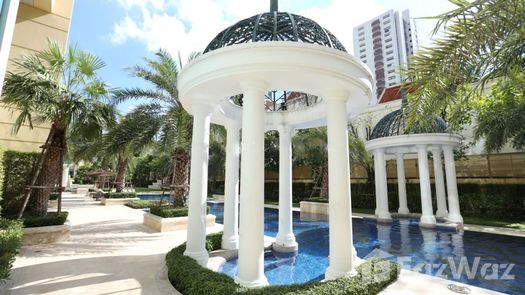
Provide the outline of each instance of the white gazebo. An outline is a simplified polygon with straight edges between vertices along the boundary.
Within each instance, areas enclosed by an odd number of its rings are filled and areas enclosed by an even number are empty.
[[[267,130],[278,130],[280,146],[279,193],[279,228],[274,249],[285,251],[298,249],[292,230],[292,190],[291,141],[295,129],[328,126],[328,140],[330,208],[330,255],[326,278],[331,279],[355,274],[351,216],[350,177],[347,130],[348,119],[367,107],[372,94],[372,74],[366,66],[349,54],[334,36],[315,22],[302,16],[277,11],[276,1],[272,1],[272,12],[262,13],[240,21],[218,34],[201,55],[186,66],[180,74],[178,84],[180,99],[184,107],[194,118],[192,143],[187,246],[185,254],[205,266],[209,257],[205,247],[208,152],[210,122],[223,125],[227,128],[223,249],[238,249],[238,271],[235,281],[246,287],[259,287],[267,284],[264,269],[264,135]],[[241,155],[240,172],[240,223],[238,210],[239,160]],[[290,90],[306,102],[297,104],[298,98],[289,96]],[[282,97],[272,103],[268,93]]]
[[[421,206],[422,210],[420,221],[420,226],[431,227],[436,225],[436,216],[452,223],[464,223],[460,211],[456,179],[455,163],[453,150],[461,144],[461,137],[447,132],[448,128],[445,122],[439,118],[434,118],[434,125],[411,134],[405,134],[403,108],[388,114],[377,123],[372,133],[372,139],[365,143],[366,149],[374,154],[376,209],[375,214],[379,222],[387,222],[391,220],[388,202],[386,165],[386,157],[396,158],[397,171],[399,206],[397,213],[402,214],[409,214],[407,199],[404,160],[406,154],[417,154],[419,175]],[[429,173],[428,156],[429,151],[432,155],[436,191],[437,209],[435,216],[433,210],[431,185]],[[446,189],[442,163],[442,153],[444,157],[446,176]],[[447,195],[448,197],[448,210],[447,207]]]

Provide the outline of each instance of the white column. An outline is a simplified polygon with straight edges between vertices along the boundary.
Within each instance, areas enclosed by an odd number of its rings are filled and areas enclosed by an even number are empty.
[[[436,213],[436,217],[442,218],[446,218],[448,214],[447,207],[444,178],[443,171],[441,156],[441,147],[432,147],[431,150],[433,157],[434,175],[436,191],[437,209]]]
[[[376,200],[379,202],[376,205],[378,210],[377,215],[378,220],[386,221],[391,220],[391,216],[389,212],[388,203],[387,178],[385,156],[384,149],[376,149],[374,152],[374,157],[376,162],[375,173]]]
[[[424,145],[418,145],[417,147],[418,159],[420,186],[421,201],[422,213],[420,220],[420,225],[435,225],[436,221],[433,215],[431,192],[430,179],[429,175],[427,147]]]
[[[195,106],[193,114],[193,129],[191,153],[191,163],[190,182],[188,222],[187,237],[187,246],[184,255],[194,258],[201,266],[206,266],[208,259],[208,253],[205,247],[206,231],[206,212],[207,188],[208,182],[207,178],[208,174],[209,138],[211,108],[203,106]]]
[[[409,210],[407,204],[406,181],[405,175],[404,158],[403,153],[399,152],[397,153],[396,154],[397,174],[398,186],[398,194],[399,204],[398,213],[403,214],[408,214]]]
[[[232,123],[226,126],[227,133],[226,151],[225,170],[225,189],[224,212],[224,227],[222,239],[222,249],[238,249],[238,220],[239,216],[238,212],[239,194],[239,170],[240,148],[240,124],[236,123]]]
[[[63,164],[62,177],[62,187],[67,188],[69,187],[69,170],[70,164]]]
[[[449,212],[448,216],[447,221],[457,223],[463,223],[463,219],[460,213],[460,209],[457,189],[456,176],[455,163],[452,146],[447,145],[443,147],[446,176],[448,198]]]
[[[274,250],[282,252],[296,252],[298,247],[292,229],[292,144],[293,130],[288,126],[281,126],[278,131],[279,131],[279,227],[274,246]]]
[[[330,280],[346,276],[352,276],[356,274],[353,260],[355,251],[353,246],[350,177],[348,138],[346,104],[347,92],[342,92],[332,91],[326,95],[327,105],[328,164],[329,173],[329,265],[325,274],[325,279]]]
[[[235,280],[238,284],[247,287],[257,287],[267,285],[267,280],[264,274],[264,102],[263,98],[266,90],[265,85],[261,80],[243,81],[241,86],[244,94],[243,103],[241,166],[241,195],[239,239],[238,270]]]

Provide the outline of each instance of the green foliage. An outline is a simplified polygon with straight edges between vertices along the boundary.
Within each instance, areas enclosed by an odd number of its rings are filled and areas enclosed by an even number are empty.
[[[482,97],[479,101],[478,106],[479,112],[477,118],[477,125],[475,131],[475,140],[485,138],[485,148],[488,153],[495,151],[499,151],[507,142],[511,142],[513,147],[518,150],[525,150],[525,71],[523,67],[510,69],[508,76],[496,81],[491,87],[490,94]]]
[[[104,197],[108,199],[113,199],[130,198],[136,198],[137,196],[138,195],[134,192],[106,192],[105,194],[104,192]]]
[[[170,205],[166,205],[158,206],[159,205],[150,207],[150,213],[164,218],[179,217],[188,216],[188,208],[186,207],[177,207]]]
[[[76,184],[93,184],[96,182],[95,181],[94,177],[88,176],[87,173],[91,171],[93,171],[93,167],[90,165],[83,165],[85,166],[81,166],[76,170],[76,174],[73,182]]]
[[[13,215],[18,213],[22,204],[22,195],[30,181],[31,175],[34,165],[41,154],[34,152],[23,152],[8,150],[3,153],[3,157],[1,160],[4,170],[3,179],[4,183],[2,191],[2,195],[1,206],[3,215],[6,216]]]
[[[59,225],[63,225],[67,219],[69,213],[63,210],[60,214],[53,212],[49,212],[44,216],[32,216],[24,213],[23,219],[23,223],[24,227],[28,228],[33,227],[50,226]]]
[[[279,171],[279,132],[274,130],[266,132],[265,137],[264,153],[265,165],[265,170],[270,171]]]
[[[125,205],[134,209],[141,209],[154,207],[159,205],[159,201],[155,200],[131,200],[133,201],[128,201]]]
[[[417,54],[410,59],[407,74],[410,86],[413,91],[409,96],[409,111],[408,122],[410,126],[419,122],[430,123],[429,119],[439,116],[444,116],[453,130],[457,130],[461,125],[468,122],[474,107],[471,101],[483,91],[486,84],[499,78],[508,76],[511,69],[525,67],[525,32],[524,28],[525,2],[521,0],[476,0],[474,1],[451,1],[456,7],[451,11],[435,17],[439,20],[434,32],[444,32],[442,37],[435,39],[432,47],[420,49]]]
[[[200,266],[194,259],[183,255],[186,245],[182,244],[169,252],[166,257],[166,264],[168,271],[168,277],[173,286],[180,292],[187,295],[200,294],[216,295],[231,294],[265,294],[269,295],[280,294],[301,294],[305,295],[330,294],[377,294],[397,279],[400,269],[398,265],[391,262],[378,259],[369,260],[357,267],[358,274],[351,278],[343,278],[326,282],[316,282],[283,286],[271,286],[253,289],[244,288],[236,284],[233,279],[225,275]],[[207,250],[212,251],[220,248],[221,233],[207,236]]]
[[[2,204],[4,185],[4,180],[5,176],[4,175],[4,162],[3,164],[4,151],[2,147],[0,145],[0,218],[1,216],[2,208]]]
[[[131,178],[134,185],[136,187],[146,187],[156,180],[167,176],[170,172],[170,166],[171,160],[170,156],[164,153],[160,153],[162,154],[149,155],[139,158],[136,164]],[[136,188],[137,192],[140,191]]]
[[[0,285],[4,279],[5,280],[9,278],[9,273],[16,255],[18,251],[21,246],[23,234],[22,223],[18,221],[14,220],[0,219]]]

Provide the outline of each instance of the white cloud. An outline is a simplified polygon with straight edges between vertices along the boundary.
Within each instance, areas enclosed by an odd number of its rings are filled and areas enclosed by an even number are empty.
[[[115,44],[122,44],[130,40],[134,40],[144,43],[148,51],[155,51],[162,46],[173,54],[181,53],[183,60],[193,51],[203,51],[208,43],[222,30],[239,20],[268,10],[269,6],[268,0],[127,0],[117,0],[121,5],[128,15],[115,24],[111,36],[111,41]],[[314,8],[300,9],[305,6],[301,0],[287,0],[280,3],[280,9],[303,15],[314,20],[337,36],[346,48],[348,52],[352,53],[352,28],[390,9],[400,10],[410,8],[412,16],[425,16],[438,14],[450,8],[448,1],[428,1],[424,4],[419,0],[410,0],[388,1],[383,0],[365,1],[331,0],[324,4]],[[433,25],[426,24],[420,28],[420,35],[425,39]]]

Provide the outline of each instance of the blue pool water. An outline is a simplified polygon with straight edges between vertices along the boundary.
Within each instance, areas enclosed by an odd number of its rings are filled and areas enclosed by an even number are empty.
[[[419,227],[418,221],[413,219],[396,219],[390,224],[379,224],[372,220],[360,219],[353,219],[353,231],[354,245],[360,258],[379,256],[398,262],[403,268],[445,278],[451,280],[511,294],[525,294],[525,238],[465,231],[461,232],[442,228],[426,229]],[[328,222],[300,216],[299,212],[293,212],[293,230],[300,249],[295,256],[283,256],[271,251],[265,252],[265,274],[270,284],[288,284],[322,280],[328,263]],[[265,235],[275,237],[278,230],[278,210],[265,208]],[[223,223],[223,205],[219,203],[209,203],[211,214],[216,215],[216,223]],[[235,276],[237,260],[232,260],[225,263],[220,271],[232,277]]]

